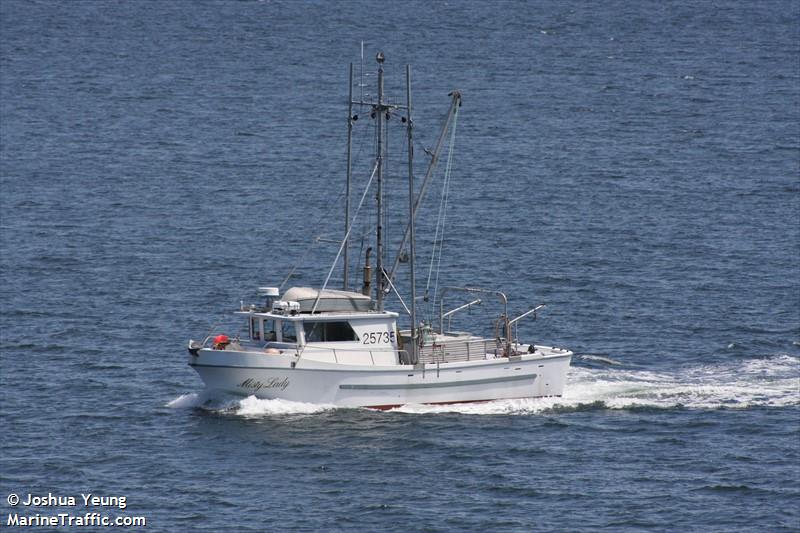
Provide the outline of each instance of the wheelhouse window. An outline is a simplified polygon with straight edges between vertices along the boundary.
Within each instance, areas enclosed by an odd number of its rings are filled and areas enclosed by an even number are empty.
[[[277,338],[276,330],[275,321],[271,319],[263,321],[263,325],[264,341],[275,341]]]
[[[358,337],[348,322],[344,321],[326,321],[322,322],[308,321],[304,321],[304,329],[306,342],[330,342],[359,341]]]
[[[283,320],[282,323],[282,327],[281,336],[282,342],[297,342],[296,331],[294,322]]]
[[[275,321],[271,319],[265,320],[258,317],[251,317],[249,323],[249,328],[250,338],[254,340],[275,341],[277,337],[275,327]]]

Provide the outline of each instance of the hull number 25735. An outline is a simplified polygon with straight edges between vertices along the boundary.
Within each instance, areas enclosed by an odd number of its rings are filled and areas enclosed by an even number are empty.
[[[383,331],[381,332],[371,332],[362,334],[362,343],[365,344],[395,343],[395,332]]]

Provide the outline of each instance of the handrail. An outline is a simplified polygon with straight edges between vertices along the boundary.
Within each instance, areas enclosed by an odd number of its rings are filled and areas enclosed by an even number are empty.
[[[540,309],[545,307],[546,304],[541,304],[533,308],[526,312],[513,319],[508,322],[509,326],[513,325],[521,319],[524,318],[532,313],[534,313]]]
[[[443,320],[444,316],[443,305],[444,297],[447,292],[454,291],[458,291],[470,293],[476,293],[493,294],[498,296],[503,305],[503,313],[501,316],[505,327],[506,339],[504,353],[509,354],[511,350],[510,331],[510,327],[508,321],[507,298],[503,292],[499,291],[480,288],[462,287],[457,287],[449,286],[443,288],[440,294],[439,300],[440,308],[440,333],[444,335],[444,324]]]
[[[449,317],[457,312],[468,308],[474,305],[479,305],[483,302],[481,299],[477,299],[465,304],[451,310],[443,314],[441,318]]]
[[[440,310],[440,333],[444,335],[443,326],[443,317],[444,313],[443,308],[444,296],[451,291],[458,291],[470,293],[476,293],[493,294],[498,296],[504,307],[504,316],[508,317],[507,310],[507,297],[503,292],[499,291],[480,288],[464,287],[446,286],[441,290],[439,298]]]
[[[477,338],[475,339],[459,339],[447,340],[426,345],[420,348],[419,361],[425,363],[448,362],[480,360],[486,359],[488,353],[496,357],[500,356],[495,342],[489,339],[483,338]]]
[[[452,329],[451,327],[452,319],[452,315],[464,309],[468,309],[474,305],[479,305],[483,302],[481,299],[477,299],[465,304],[451,310],[443,314],[442,318],[448,317],[448,330]]]

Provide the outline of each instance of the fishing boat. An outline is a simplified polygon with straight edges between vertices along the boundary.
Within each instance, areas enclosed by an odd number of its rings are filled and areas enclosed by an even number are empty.
[[[446,286],[436,291],[431,307],[439,315],[418,322],[415,264],[416,220],[449,131],[452,143],[462,95],[457,91],[450,92],[450,106],[420,186],[416,186],[413,169],[414,153],[410,66],[405,68],[406,104],[388,103],[384,93],[384,55],[377,54],[377,96],[373,99],[353,98],[354,67],[351,63],[348,110],[347,175],[344,236],[322,287],[259,287],[254,293],[256,301],[235,309],[244,327],[234,338],[214,330],[201,341],[189,340],[189,364],[210,389],[238,395],[341,406],[387,409],[407,404],[443,404],[525,398],[562,396],[573,352],[566,349],[518,341],[517,322],[535,315],[545,305],[536,305],[513,319],[509,314],[507,295],[500,291],[473,287]],[[394,262],[387,263],[382,223],[386,207],[384,192],[387,121],[397,113],[406,133],[408,161],[408,218]],[[356,219],[370,190],[375,194],[377,218],[375,229],[376,266],[373,277],[367,249],[361,291],[352,290],[349,281],[348,246]],[[366,109],[375,122],[376,148],[372,171],[358,206],[351,218],[352,130],[358,117],[353,108]],[[479,335],[451,329],[453,315],[483,303],[485,298],[495,299],[500,311],[491,324],[493,335]],[[400,265],[408,265],[410,306],[406,306],[395,282]],[[396,295],[409,327],[399,328],[401,313],[385,309],[386,298]],[[342,289],[327,288],[341,258],[344,267]],[[446,311],[444,304],[458,296],[471,300]]]

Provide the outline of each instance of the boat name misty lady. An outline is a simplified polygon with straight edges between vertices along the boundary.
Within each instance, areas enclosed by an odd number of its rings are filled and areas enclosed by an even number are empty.
[[[263,382],[252,378],[249,378],[238,384],[238,387],[250,390],[254,392],[264,389],[279,389],[283,392],[290,384],[288,377],[283,377],[283,379],[275,378],[271,378],[268,380]]]

